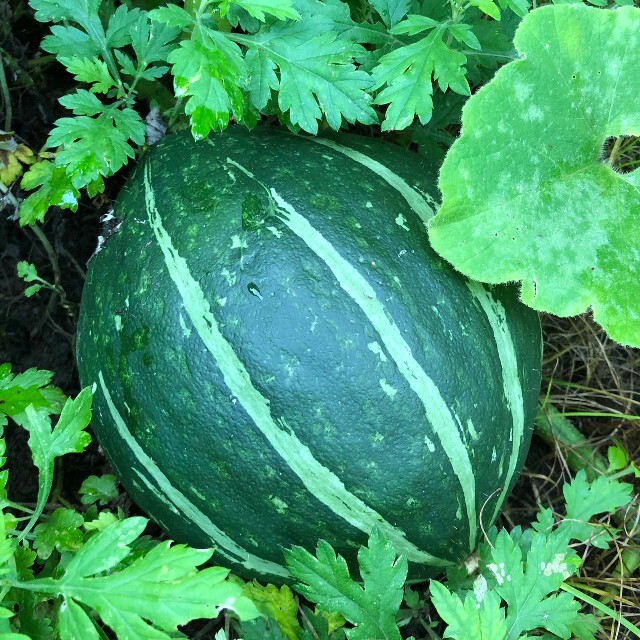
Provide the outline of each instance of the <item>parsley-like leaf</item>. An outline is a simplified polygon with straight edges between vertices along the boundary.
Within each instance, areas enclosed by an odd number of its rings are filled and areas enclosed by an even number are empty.
[[[51,491],[53,479],[55,459],[66,454],[83,451],[90,441],[90,435],[84,430],[89,423],[91,416],[91,404],[92,396],[90,388],[84,388],[75,399],[68,398],[65,403],[56,426],[52,429],[49,407],[39,408],[30,403],[18,417],[12,417],[30,433],[28,444],[31,450],[34,464],[38,469],[38,495],[35,509],[27,524],[20,532],[19,539],[24,539],[36,523],[43,512]]]
[[[74,629],[87,627],[87,620],[75,609],[80,603],[95,610],[101,618],[119,637],[131,640],[168,640],[169,636],[165,632],[175,632],[178,626],[197,618],[213,618],[224,608],[235,611],[241,619],[247,620],[260,615],[253,604],[242,593],[242,587],[226,581],[228,570],[217,567],[196,569],[210,558],[211,551],[193,549],[180,544],[172,546],[170,541],[160,543],[119,571],[114,569],[132,553],[131,544],[139,537],[147,522],[144,518],[136,517],[117,522],[91,537],[66,566],[65,574],[59,579],[46,578],[30,581],[30,587],[46,593],[61,594],[64,600],[60,611],[63,621],[60,625],[61,640],[77,640],[77,636],[67,635]],[[107,575],[99,574],[114,570]]]
[[[37,273],[36,266],[25,261],[20,261],[17,265],[17,275],[26,282],[36,282],[36,284],[27,287],[24,292],[25,297],[30,297],[36,294],[43,288],[55,289],[55,287],[40,277]]]
[[[201,28],[197,38],[190,40],[183,40],[178,47],[169,54],[168,60],[173,66],[172,70],[177,96],[187,96],[185,111],[190,117],[192,134],[199,138],[207,136],[211,130],[222,130],[228,125],[231,111],[237,119],[241,121],[244,108],[244,99],[240,87],[245,85],[246,77],[246,66],[239,47],[226,39],[223,35],[213,30]]]
[[[97,18],[99,9],[101,4],[101,0],[30,0],[30,5],[35,11],[35,18],[42,22],[60,22],[66,20],[85,24],[93,19]]]
[[[114,48],[119,48],[131,44],[131,37],[130,32],[140,17],[141,13],[140,8],[129,9],[124,5],[120,5],[109,18],[106,33],[106,41],[108,46]]]
[[[102,176],[109,176],[119,170],[135,153],[128,141],[129,137],[137,144],[143,144],[145,127],[139,115],[131,109],[113,109],[94,118],[86,116],[68,117],[58,119],[46,142],[49,147],[64,146],[56,158],[56,165],[65,166],[74,186],[79,189]],[[124,131],[118,126],[127,121],[129,126]]]
[[[405,17],[411,5],[410,0],[370,0],[370,4],[382,19],[385,25],[389,28],[393,27]]]
[[[548,536],[539,534],[532,537],[531,546],[525,558],[522,549],[506,531],[502,530],[498,535],[491,553],[492,561],[488,566],[495,580],[495,590],[508,605],[506,620],[509,640],[516,639],[525,631],[542,628],[568,639],[570,627],[577,617],[580,606],[569,593],[550,595],[559,589],[560,585],[576,571],[580,562],[574,550],[568,548],[569,537],[556,531]]]
[[[182,8],[172,4],[166,6],[157,8],[149,12],[149,16],[153,21],[167,25],[173,26],[182,30],[193,25],[195,20],[193,16]]]
[[[84,480],[79,490],[82,504],[89,505],[97,502],[101,505],[105,505],[112,500],[116,499],[119,495],[116,486],[116,480],[114,475],[110,474],[105,474],[101,476],[91,475]]]
[[[64,394],[57,388],[50,384],[53,376],[52,372],[43,370],[31,369],[19,374],[12,374],[10,364],[2,364],[0,368],[0,428],[7,424],[6,417],[11,417],[19,424],[23,424],[26,419],[25,410],[30,405],[40,412],[47,414],[60,414],[65,400]]]
[[[297,618],[298,606],[294,599],[291,589],[286,585],[279,588],[272,584],[264,586],[254,580],[244,586],[244,594],[252,600],[263,615],[276,622],[279,629],[288,640],[297,640],[302,630]],[[248,640],[245,633],[243,639]],[[243,625],[243,632],[247,627]]]
[[[459,640],[502,640],[506,637],[507,628],[504,612],[501,608],[501,601],[497,594],[491,591],[477,595],[470,591],[466,593],[463,599],[435,580],[431,580],[430,585],[431,600],[439,614],[448,626],[443,637]]]
[[[262,22],[266,21],[266,15],[270,15],[280,20],[291,19],[297,20],[301,16],[292,5],[291,0],[223,0],[219,5],[223,15],[227,13],[231,5],[236,5],[242,8],[252,17]]]
[[[43,43],[43,48],[53,45],[54,49],[58,46],[58,51],[51,51],[59,55],[85,57],[93,57],[87,54],[88,44],[92,45],[96,54],[107,55],[107,47],[105,31],[98,13],[102,0],[31,0],[30,4],[36,11],[36,19],[43,21],[63,22],[70,22],[79,25],[83,31],[72,31],[73,27],[56,25],[52,30],[53,36],[46,37]],[[69,46],[74,38],[80,41],[75,44],[82,45],[76,50]],[[65,51],[60,51],[61,46]],[[74,37],[70,37],[72,33]]]
[[[83,545],[83,534],[80,528],[84,521],[83,516],[73,509],[65,508],[58,508],[48,517],[46,521],[37,525],[34,529],[35,538],[32,546],[37,552],[40,558],[47,560],[54,550],[77,552]]]
[[[327,30],[336,34],[339,39],[362,44],[366,43],[379,45],[387,43],[394,38],[388,34],[383,26],[379,23],[374,24],[362,22],[354,22],[348,4],[339,0],[295,0],[296,9],[302,14],[302,21],[307,23],[317,34]],[[363,51],[358,56],[358,61],[365,61],[369,59],[369,51]]]
[[[376,104],[388,104],[385,120],[382,125],[383,130],[402,129],[410,125],[417,116],[423,125],[430,121],[432,110],[432,75],[443,92],[449,88],[460,94],[468,95],[470,91],[465,72],[466,56],[461,52],[451,48],[444,42],[443,37],[447,30],[445,25],[438,25],[424,38],[411,44],[403,46],[383,56],[373,72],[376,89],[384,88],[375,99]],[[396,26],[393,31],[400,33],[426,29],[430,29],[435,26],[429,22],[420,21],[421,25],[417,24],[414,16],[412,22],[406,21]]]
[[[79,452],[83,451],[90,441],[90,435],[84,430],[89,423],[91,415],[91,402],[92,396],[90,388],[84,388],[75,399],[67,399],[55,427],[51,429],[50,421],[45,412],[37,411],[32,404],[25,409],[26,420],[23,425],[30,431],[30,437],[28,443],[31,449],[34,463],[43,476],[48,473],[54,474],[52,464],[54,459],[69,453]]]
[[[299,583],[295,588],[308,599],[316,603],[325,611],[340,614],[355,626],[346,632],[348,640],[400,640],[400,635],[396,622],[396,616],[403,598],[403,587],[407,572],[407,560],[403,557],[397,557],[392,546],[376,527],[372,532],[367,547],[361,547],[358,556],[363,587],[352,579],[345,561],[326,541],[319,541],[315,557],[299,546],[286,553],[287,566]]]
[[[355,67],[353,60],[367,52],[362,46],[326,28],[327,20],[321,16],[305,17],[297,22],[278,22],[241,41],[256,52],[247,54],[247,63],[252,80],[250,88],[252,102],[257,109],[263,109],[272,89],[278,90],[278,105],[282,112],[287,112],[290,122],[313,134],[318,132],[318,120],[325,116],[330,127],[338,131],[344,119],[352,123],[373,124],[378,120],[367,91],[371,84],[371,78],[367,73]]]
[[[32,282],[40,279],[37,273],[35,265],[26,261],[20,261],[17,265],[17,275],[26,282]]]
[[[130,30],[131,45],[135,53],[140,66],[147,66],[155,62],[167,60],[169,54],[173,48],[171,43],[179,33],[179,29],[172,25],[168,25],[154,22],[148,19],[148,14],[141,14],[135,22],[131,25]]]
[[[76,56],[91,59],[98,56],[101,51],[101,47],[84,31],[72,26],[66,26],[56,25],[51,28],[51,33],[44,38],[41,46],[44,50],[57,56],[66,57]]]
[[[597,534],[604,536],[598,525],[587,524],[593,516],[604,512],[611,513],[629,502],[631,486],[603,477],[589,484],[583,471],[569,484],[565,485],[566,517],[556,524],[552,509],[542,508],[532,529],[515,528],[511,531],[490,532],[491,543],[482,543],[478,550],[482,574],[475,580],[472,591],[467,576],[454,571],[449,572],[448,589],[432,581],[433,602],[448,626],[443,637],[459,640],[484,640],[484,638],[514,640],[527,637],[526,632],[545,630],[564,640],[574,636],[584,640],[593,640],[598,627],[594,616],[580,613],[580,604],[572,595],[577,592],[564,583],[580,568],[581,560],[569,543],[574,539],[593,542],[594,526]],[[506,633],[498,626],[490,632],[499,619],[492,615],[493,622],[482,621],[482,612],[486,598],[495,598],[497,594],[506,606]]]
[[[597,547],[606,549],[615,532],[614,528],[589,522],[595,515],[603,513],[612,513],[629,502],[633,485],[610,480],[607,476],[600,476],[590,483],[587,481],[585,472],[581,469],[571,483],[564,485],[563,492],[567,507],[566,517],[560,526],[567,529],[571,538],[586,541]]]
[[[116,85],[105,62],[97,58],[81,58],[77,56],[68,57],[58,56],[58,59],[74,77],[78,81],[93,84],[90,91],[98,93],[107,93],[110,89]]]
[[[79,89],[74,92],[61,97],[59,101],[63,106],[70,110],[76,115],[82,115],[93,116],[106,111],[107,107],[92,93],[84,89]]]
[[[79,191],[74,185],[63,167],[56,167],[54,163],[49,161],[42,161],[34,164],[24,175],[21,182],[22,189],[32,189],[39,187],[37,191],[29,195],[21,204],[19,212],[20,225],[24,226],[39,221],[43,221],[46,211],[52,206],[57,206],[64,209],[76,210],[78,205]]]

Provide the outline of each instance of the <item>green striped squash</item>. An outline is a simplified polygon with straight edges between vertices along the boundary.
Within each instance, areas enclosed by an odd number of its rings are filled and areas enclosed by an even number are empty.
[[[376,525],[410,562],[410,576],[421,579],[466,556],[476,545],[481,511],[486,525],[494,521],[520,471],[529,444],[540,381],[541,339],[538,315],[521,305],[513,288],[487,289],[458,275],[429,249],[426,227],[433,211],[436,171],[415,154],[385,143],[352,136],[313,139],[276,130],[234,128],[198,143],[188,133],[169,136],[148,152],[119,198],[115,211],[125,222],[91,261],[84,294],[78,336],[78,360],[82,384],[95,386],[93,429],[132,498],[176,539],[201,547],[215,546],[219,561],[241,574],[275,582],[287,579],[282,550],[294,544],[313,549],[321,537],[349,560]]]

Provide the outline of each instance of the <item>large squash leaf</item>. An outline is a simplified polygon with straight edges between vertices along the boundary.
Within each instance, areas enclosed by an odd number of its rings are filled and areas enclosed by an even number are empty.
[[[602,155],[607,138],[640,134],[640,9],[629,6],[613,11],[572,4],[543,7],[528,14],[513,39],[521,58],[504,66],[490,83],[469,99],[463,111],[462,132],[443,163],[439,184],[444,202],[430,227],[430,240],[437,251],[468,277],[491,283],[522,281],[521,299],[533,308],[564,316],[575,315],[591,307],[595,318],[616,341],[640,347],[640,169],[628,174],[617,173]]]

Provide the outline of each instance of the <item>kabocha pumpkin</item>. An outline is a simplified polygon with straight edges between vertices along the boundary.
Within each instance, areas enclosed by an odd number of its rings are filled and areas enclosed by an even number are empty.
[[[168,136],[146,155],[118,199],[115,214],[125,220],[91,262],[83,296],[78,336],[78,360],[82,384],[95,386],[93,430],[133,499],[176,539],[200,547],[215,547],[219,561],[243,575],[276,582],[287,579],[282,550],[295,544],[312,550],[321,537],[350,561],[375,525],[409,559],[411,577],[425,577],[466,556],[476,543],[481,512],[486,526],[494,521],[521,469],[528,448],[540,381],[541,339],[538,315],[521,305],[513,288],[485,288],[458,275],[430,249],[426,228],[435,194],[435,170],[417,155],[383,142],[351,136],[327,139],[297,136],[275,129],[235,127],[198,143],[187,133]]]

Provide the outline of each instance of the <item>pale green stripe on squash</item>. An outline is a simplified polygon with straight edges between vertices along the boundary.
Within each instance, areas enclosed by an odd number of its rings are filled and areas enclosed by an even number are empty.
[[[339,152],[365,167],[383,179],[402,196],[426,226],[434,214],[425,197],[415,189],[409,185],[406,181],[381,163],[356,150],[342,145],[331,140],[315,137],[307,137],[306,139],[325,146]]]
[[[216,362],[222,374],[225,384],[270,444],[302,482],[310,494],[356,528],[368,534],[376,525],[394,545],[396,549],[411,561],[444,566],[452,563],[421,550],[406,539],[405,533],[392,525],[359,498],[348,491],[340,479],[318,461],[287,425],[283,417],[277,420],[271,415],[268,400],[255,387],[246,368],[220,330],[204,293],[197,280],[191,274],[186,260],[178,254],[163,224],[155,203],[155,196],[151,184],[149,163],[144,168],[145,197],[148,219],[164,258],[167,269],[182,298],[184,308],[201,340]]]
[[[212,522],[205,514],[174,486],[153,460],[149,457],[129,431],[125,422],[114,404],[101,370],[98,374],[100,388],[103,394],[114,424],[122,441],[128,446],[135,457],[155,483],[145,482],[147,486],[159,499],[189,520],[194,526],[199,528],[210,540],[218,553],[230,561],[242,565],[249,571],[283,578],[287,578],[290,574],[284,566],[260,558],[251,554],[240,546]]]
[[[272,188],[270,193],[278,207],[281,219],[331,270],[341,287],[361,309],[380,337],[381,341],[402,375],[423,404],[426,416],[441,444],[458,479],[463,493],[469,525],[469,546],[474,549],[477,530],[475,476],[469,454],[451,412],[437,386],[415,359],[400,330],[376,295],[375,290],[356,268],[339,254],[330,242]]]
[[[501,365],[502,373],[504,396],[512,418],[511,441],[511,452],[505,481],[495,506],[492,521],[496,519],[505,499],[516,470],[524,436],[524,404],[515,346],[509,328],[504,307],[499,300],[495,299],[486,288],[477,282],[467,281],[467,285],[486,315],[493,333]]]

